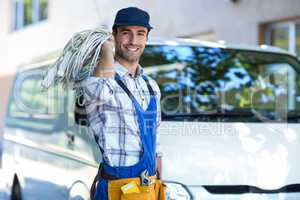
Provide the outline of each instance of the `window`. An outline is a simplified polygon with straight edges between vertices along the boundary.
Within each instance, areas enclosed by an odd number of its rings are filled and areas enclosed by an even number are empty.
[[[162,93],[161,104],[162,114],[163,118],[168,120],[179,119],[183,116],[185,120],[206,120],[210,121],[217,120],[236,122],[242,121],[247,122],[284,121],[291,120],[295,113],[300,113],[300,88],[299,63],[291,57],[284,55],[269,53],[251,51],[201,47],[153,45],[146,47],[141,63],[145,67],[144,71],[154,78],[159,85]]]
[[[294,53],[300,56],[300,19],[298,20],[283,22],[281,22],[269,24],[266,25],[265,38],[265,43],[285,49],[292,53]]]
[[[61,84],[58,84],[45,91],[41,86],[41,82],[47,66],[43,66],[43,67],[20,72],[17,76],[15,80],[10,99],[5,124],[10,134],[20,135],[25,139],[41,144],[50,145],[47,147],[56,147],[55,151],[62,148],[64,153],[66,151],[86,161],[99,163],[101,158],[99,149],[96,143],[93,135],[89,134],[87,127],[82,127],[77,125],[74,120],[74,91],[69,90]],[[71,143],[69,139],[73,140]]]
[[[12,29],[15,30],[19,29],[26,26],[36,23],[43,20],[47,19],[48,13],[48,0],[12,0],[12,10],[13,15],[12,19],[13,19]]]
[[[49,144],[65,148],[68,146],[66,136],[63,134],[66,129],[67,120],[66,109],[65,105],[67,100],[67,96],[65,90],[62,85],[58,85],[46,91],[42,90],[41,85],[43,69],[39,67],[39,69],[24,71],[18,74],[15,80],[11,94],[5,123],[7,128],[11,130],[23,130],[18,132],[9,132],[12,134],[22,134],[24,138],[43,144]]]

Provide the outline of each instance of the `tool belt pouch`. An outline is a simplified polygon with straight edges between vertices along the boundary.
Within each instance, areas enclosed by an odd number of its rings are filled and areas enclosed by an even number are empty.
[[[108,182],[108,194],[109,200],[166,200],[165,189],[165,185],[164,185],[158,180],[156,180],[154,176],[149,179],[153,180],[153,184],[142,186],[140,184],[140,178],[132,178],[124,179],[112,180]],[[125,193],[121,190],[122,186],[134,182],[138,188],[139,192]]]
[[[156,179],[155,186],[155,192],[156,200],[165,200],[167,199],[166,192],[167,187],[166,186],[162,181],[158,179],[157,181]]]

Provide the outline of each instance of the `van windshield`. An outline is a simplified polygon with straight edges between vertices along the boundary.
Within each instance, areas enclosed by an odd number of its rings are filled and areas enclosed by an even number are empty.
[[[204,120],[243,121],[251,121],[256,122],[298,120],[300,108],[300,79],[299,74],[300,66],[298,61],[289,55],[256,51],[250,51],[231,49],[183,46],[149,45],[145,50],[144,54],[141,60],[141,64],[144,68],[145,72],[158,82],[162,94],[161,101],[162,117],[168,120],[174,120],[178,119],[193,120],[197,119]]]

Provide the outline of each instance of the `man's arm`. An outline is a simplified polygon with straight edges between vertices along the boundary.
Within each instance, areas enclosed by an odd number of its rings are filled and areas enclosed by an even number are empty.
[[[159,175],[159,178],[162,179],[162,155],[161,154],[157,154],[156,157],[156,162],[157,166],[156,169]]]
[[[157,119],[156,136],[156,164],[157,162],[156,170],[157,170],[159,174],[159,178],[162,179],[162,156],[163,156],[161,147],[160,142],[161,124],[161,107],[160,103],[161,97],[161,93],[159,87],[155,81],[153,79],[153,85],[155,89],[156,92],[157,90],[157,102],[158,100],[157,107]]]
[[[99,61],[95,69],[94,70],[93,75],[87,78],[87,80],[80,85],[83,91],[84,101],[85,105],[89,105],[97,103],[103,103],[107,101],[112,96],[114,88],[112,82],[111,84],[111,79],[113,79],[115,74],[114,69],[114,58],[113,49],[114,45],[112,40],[110,39],[109,39],[102,44],[100,53],[99,57]]]
[[[115,74],[114,69],[114,54],[113,52],[114,44],[112,39],[109,39],[103,43],[102,48],[101,46],[100,58],[99,62],[94,71],[94,76],[108,78],[114,78]],[[111,37],[113,37],[112,35]]]

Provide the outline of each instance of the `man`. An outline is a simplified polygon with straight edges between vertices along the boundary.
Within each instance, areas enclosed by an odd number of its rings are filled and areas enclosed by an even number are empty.
[[[156,130],[160,123],[160,91],[155,81],[151,79],[143,73],[143,69],[139,64],[139,60],[144,50],[148,37],[149,32],[152,28],[149,23],[149,16],[147,12],[135,7],[130,7],[119,10],[116,16],[113,27],[112,40],[106,42],[102,45],[99,63],[95,70],[93,75],[86,80],[86,85],[84,88],[84,98],[86,107],[89,112],[88,118],[91,129],[102,152],[103,161],[101,164],[96,191],[91,198],[96,199],[108,199],[109,187],[110,180],[117,180],[129,178],[139,178],[142,172],[146,172],[150,176],[155,176],[157,169],[160,173],[160,160],[156,155]],[[115,56],[113,50],[115,47]]]

